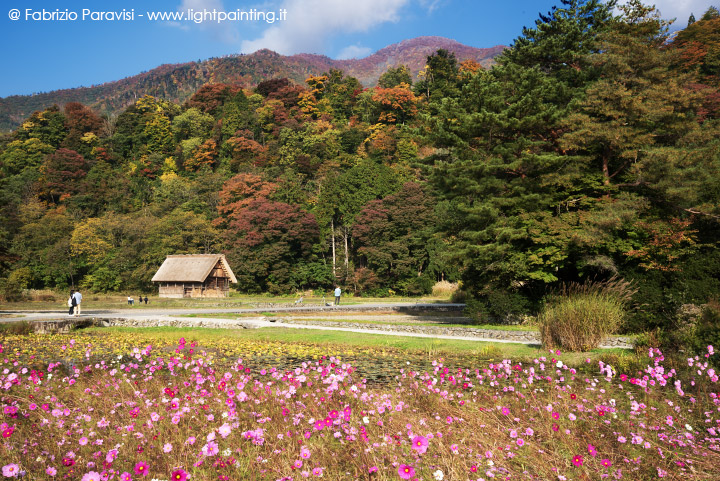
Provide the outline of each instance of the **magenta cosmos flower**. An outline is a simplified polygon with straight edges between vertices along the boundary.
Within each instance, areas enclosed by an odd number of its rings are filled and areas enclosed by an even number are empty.
[[[139,475],[143,476],[147,475],[148,471],[148,467],[147,463],[143,462],[137,462],[134,468],[134,472]]]
[[[401,479],[410,479],[414,477],[415,475],[415,471],[413,467],[409,465],[401,464],[398,469],[398,473]]]
[[[182,469],[178,469],[174,471],[173,471],[170,478],[171,481],[187,481],[187,473]]]
[[[582,466],[583,464],[583,456],[579,455],[577,455],[573,457],[572,462],[575,466]]]

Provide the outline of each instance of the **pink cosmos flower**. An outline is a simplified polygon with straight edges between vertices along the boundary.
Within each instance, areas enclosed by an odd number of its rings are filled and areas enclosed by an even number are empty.
[[[123,472],[120,476],[120,481],[132,481],[132,478],[129,472]]]
[[[12,463],[5,465],[2,469],[2,473],[4,477],[17,477],[18,474],[20,469],[18,465],[14,463]]]
[[[218,429],[218,433],[222,436],[220,437],[226,438],[231,432],[231,427],[229,424],[225,423]]]
[[[53,467],[47,467],[45,471],[47,475],[51,476],[55,476],[57,474],[57,470]]]
[[[171,443],[166,443],[163,447],[163,451],[164,453],[168,453],[172,451],[173,448]]]
[[[202,453],[207,456],[214,456],[219,452],[219,448],[217,444],[213,441],[211,441],[204,445],[202,449]]]
[[[308,448],[304,446],[300,448],[300,455],[303,459],[307,459],[309,458],[311,454]]]
[[[313,469],[312,474],[317,477],[322,477],[323,475],[323,468],[319,467],[317,467]]]
[[[413,467],[409,465],[401,464],[398,468],[398,473],[401,479],[410,479],[414,477],[415,475],[415,471]]]
[[[423,436],[418,435],[413,438],[412,443],[413,444],[412,448],[419,454],[424,454],[427,450],[429,443],[427,438]]]
[[[580,455],[575,455],[572,460],[572,463],[576,466],[582,466],[583,464],[583,457]]]
[[[601,461],[602,466],[606,467],[607,468],[611,467],[612,465],[611,461],[608,459],[606,458]]]
[[[99,473],[94,471],[90,471],[83,476],[81,481],[101,481],[101,478]]]
[[[525,443],[523,439],[522,438],[518,438],[516,441],[516,444],[520,447],[522,447]]]

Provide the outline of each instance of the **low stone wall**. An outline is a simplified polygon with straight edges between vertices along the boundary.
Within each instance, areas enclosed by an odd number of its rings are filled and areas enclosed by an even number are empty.
[[[116,318],[97,319],[101,327],[112,327],[116,326],[123,327],[136,327],[140,328],[149,327],[197,327],[208,328],[231,329],[245,329],[259,327],[251,321],[261,321],[265,318],[220,319],[189,318],[185,319],[174,318],[168,319],[138,319]]]
[[[67,333],[76,328],[81,328],[92,327],[101,325],[97,319],[93,318],[81,318],[77,319],[72,318],[68,319],[43,321],[30,321],[29,323],[34,332],[38,334]]]

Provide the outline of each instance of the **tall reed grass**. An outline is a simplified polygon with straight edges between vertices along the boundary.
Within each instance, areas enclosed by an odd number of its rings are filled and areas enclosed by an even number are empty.
[[[576,351],[585,351],[596,348],[605,337],[617,331],[624,321],[627,309],[636,290],[626,281],[616,278],[601,282],[590,282],[583,284],[573,283],[564,285],[557,291],[549,296],[538,318],[542,343],[544,347]]]

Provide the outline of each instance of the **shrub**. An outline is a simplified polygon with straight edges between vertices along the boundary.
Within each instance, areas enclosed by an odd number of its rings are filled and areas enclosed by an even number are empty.
[[[481,322],[495,324],[517,324],[524,315],[533,311],[532,301],[523,294],[515,291],[510,291],[499,289],[489,288],[477,295],[477,298],[469,298],[466,303],[467,307],[466,312],[479,323]]]
[[[426,276],[421,276],[419,277],[415,277],[405,282],[400,286],[400,290],[404,295],[411,296],[419,296],[427,294],[431,292],[434,283],[432,279]]]
[[[634,292],[629,283],[619,279],[612,279],[605,282],[592,282],[584,284],[571,284],[563,286],[558,292],[550,295],[538,317],[541,337],[543,346],[550,348],[558,347],[565,350],[576,351],[584,351],[596,348],[605,336],[614,332],[622,325],[628,304]]]
[[[640,268],[622,270],[623,278],[631,280],[639,289],[636,297],[641,305],[629,314],[622,329],[622,333],[637,333],[660,328],[668,333],[676,329],[677,311],[685,304],[704,304],[709,299],[717,297],[720,292],[720,249],[703,249],[698,254],[690,256],[683,261],[682,269],[677,271],[644,270]]]
[[[720,346],[720,302],[714,300],[703,306],[702,312],[691,340],[691,348],[697,353],[707,352],[708,344],[716,347]]]
[[[34,331],[32,326],[29,322],[25,321],[18,322],[10,322],[0,323],[0,333],[11,336],[20,335],[26,335],[30,334]]]
[[[467,292],[460,287],[455,291],[453,292],[451,296],[450,301],[454,303],[466,303],[468,296],[467,297]]]

